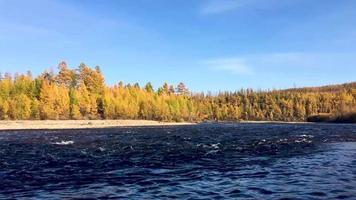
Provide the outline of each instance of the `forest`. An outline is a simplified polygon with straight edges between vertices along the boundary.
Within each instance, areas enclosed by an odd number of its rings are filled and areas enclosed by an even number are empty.
[[[356,109],[356,82],[339,85],[334,85],[322,87],[302,88],[295,88],[284,90],[255,91],[251,89],[243,89],[233,92],[220,92],[216,94],[195,93],[188,90],[184,83],[180,83],[176,86],[165,83],[155,90],[150,82],[142,87],[138,84],[126,84],[119,82],[112,86],[107,86],[99,66],[91,68],[83,63],[76,69],[70,69],[64,61],[58,65],[58,72],[46,71],[34,78],[30,72],[12,75],[8,73],[0,74],[0,120],[36,120],[97,119],[140,119],[166,121],[188,121],[197,122],[209,120],[216,121],[242,121],[246,120],[267,121],[306,121],[310,119],[315,121],[319,120],[318,116],[323,116],[326,120],[338,119],[342,116],[349,115],[355,117]]]

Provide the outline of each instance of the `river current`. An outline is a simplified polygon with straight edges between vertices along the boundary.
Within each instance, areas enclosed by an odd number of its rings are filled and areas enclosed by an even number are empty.
[[[187,126],[148,127],[75,130],[34,130],[0,131],[0,199],[182,199],[356,199],[356,125],[312,124],[267,124],[237,123],[235,124],[206,124]]]

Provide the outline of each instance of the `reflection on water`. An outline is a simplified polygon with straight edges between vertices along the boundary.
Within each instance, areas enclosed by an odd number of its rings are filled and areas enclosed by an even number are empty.
[[[255,199],[273,199],[292,198],[307,199],[314,198],[318,199],[333,198],[356,199],[356,189],[356,125],[298,125],[276,124],[222,124],[178,127],[147,128],[130,128],[87,130],[29,131],[0,132],[0,198],[44,198],[53,199],[85,197],[89,198],[112,198],[125,197],[133,199],[161,198],[200,199],[250,198]]]

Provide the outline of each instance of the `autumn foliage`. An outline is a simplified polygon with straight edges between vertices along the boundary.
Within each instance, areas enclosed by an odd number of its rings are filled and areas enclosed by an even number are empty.
[[[175,87],[167,83],[155,90],[150,82],[141,88],[138,84],[129,84],[125,85],[121,82],[113,86],[106,86],[103,75],[99,67],[91,68],[82,63],[77,69],[69,69],[65,62],[60,62],[57,73],[45,72],[34,79],[30,72],[13,76],[8,74],[0,75],[0,119],[5,120],[49,119],[53,120],[62,119],[140,119],[170,121],[237,120],[255,120],[304,121],[309,117],[325,113],[336,116],[356,111],[356,83],[324,87],[266,91],[255,91],[248,89],[235,92],[222,92],[217,94],[191,93],[182,82]]]

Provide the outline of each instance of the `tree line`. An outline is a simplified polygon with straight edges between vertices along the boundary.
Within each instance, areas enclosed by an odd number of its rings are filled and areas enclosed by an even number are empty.
[[[248,89],[232,92],[221,92],[217,94],[191,93],[183,83],[179,83],[176,87],[167,83],[155,90],[150,82],[142,87],[138,84],[125,84],[121,82],[112,86],[106,86],[104,77],[99,67],[91,68],[82,63],[77,69],[70,69],[64,61],[58,65],[58,73],[47,71],[34,78],[31,73],[11,75],[7,73],[0,75],[0,120],[26,120],[31,119],[35,120],[80,119],[139,119],[169,121],[238,120],[302,121],[315,114],[325,113],[337,115],[344,113],[356,112],[356,83],[323,87],[265,91],[255,91]]]

